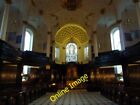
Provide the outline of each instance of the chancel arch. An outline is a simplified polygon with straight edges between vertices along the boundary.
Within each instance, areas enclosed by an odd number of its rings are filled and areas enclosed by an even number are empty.
[[[84,50],[85,46],[87,46],[89,42],[89,38],[87,32],[82,26],[75,24],[67,24],[63,26],[57,31],[57,32],[55,36],[55,46],[59,46],[60,52],[60,58],[62,58],[56,61],[58,63],[66,63],[71,62],[84,63],[88,62],[88,59],[85,60],[84,57]],[[72,53],[74,54],[71,54]]]

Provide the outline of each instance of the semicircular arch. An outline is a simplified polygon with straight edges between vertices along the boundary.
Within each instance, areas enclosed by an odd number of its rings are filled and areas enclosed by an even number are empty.
[[[65,25],[58,30],[55,36],[55,42],[60,45],[62,45],[68,41],[72,40],[73,41],[74,40],[79,43],[82,44],[84,44],[88,42],[89,40],[87,33],[87,32],[84,28],[79,25],[75,24],[67,24]]]

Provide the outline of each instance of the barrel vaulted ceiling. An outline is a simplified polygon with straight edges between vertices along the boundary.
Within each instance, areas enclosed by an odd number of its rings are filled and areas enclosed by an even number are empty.
[[[68,40],[72,40],[76,39],[80,44],[84,44],[87,43],[89,38],[88,37],[86,30],[82,27],[78,25],[74,24],[67,24],[65,25],[57,31],[55,38],[56,43],[63,45],[61,44],[63,44]]]
[[[41,30],[53,31],[57,32],[63,25],[71,23],[79,24],[89,32],[89,30],[95,31],[97,24],[101,24],[102,25],[106,24],[108,26],[112,24],[119,19],[119,16],[117,16],[117,12],[123,10],[119,10],[120,8],[124,9],[125,7],[125,5],[129,5],[132,1],[132,0],[12,0],[12,7],[13,7],[19,10],[22,16],[22,21],[27,23],[37,28],[41,27],[43,29]],[[73,2],[77,4],[75,5],[73,5],[73,3],[67,5],[67,3],[68,1],[72,1]],[[0,6],[1,8],[4,0],[0,0]]]

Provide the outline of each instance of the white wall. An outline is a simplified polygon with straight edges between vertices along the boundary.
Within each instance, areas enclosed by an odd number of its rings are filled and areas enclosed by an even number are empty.
[[[133,31],[140,30],[139,28],[138,21],[138,17],[137,16],[135,7],[131,7],[131,9],[128,9],[122,13],[122,17],[123,21],[122,24],[124,32],[124,36],[125,40],[124,39],[125,45],[125,47],[128,47],[133,45],[139,42],[140,40],[140,34],[139,37],[135,38],[133,38],[133,35],[131,35],[129,36],[132,37],[132,40],[128,40],[127,41],[126,36],[128,36],[130,35],[126,35],[125,37],[125,33],[130,33],[131,34]]]
[[[111,46],[110,33],[110,29],[109,29],[104,26],[99,26],[98,24],[97,31],[98,45],[99,53],[102,52],[110,51],[111,50]]]

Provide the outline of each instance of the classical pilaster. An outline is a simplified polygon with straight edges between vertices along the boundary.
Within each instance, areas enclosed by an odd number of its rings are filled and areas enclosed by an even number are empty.
[[[52,32],[48,31],[47,38],[47,57],[50,57],[50,53],[51,41],[51,33]]]
[[[52,43],[52,60],[54,61],[55,60],[55,41],[53,39],[51,43]],[[59,53],[59,54],[61,54]],[[59,56],[60,56],[60,55]]]
[[[88,51],[89,49],[88,54],[88,60],[91,61],[92,59],[92,40],[89,40],[89,44],[88,45],[89,48]],[[91,39],[91,38],[90,37],[90,39]]]
[[[24,51],[24,42],[25,38],[26,26],[27,28],[26,24],[23,24],[22,31],[22,36],[20,48],[21,51]]]
[[[6,40],[6,35],[8,22],[9,12],[11,3],[10,0],[6,0],[4,11],[3,15],[2,22],[0,30],[0,37],[2,40]]]
[[[125,50],[125,40],[123,28],[122,24],[122,20],[118,20],[117,23],[120,31],[120,35],[121,47],[122,50]]]
[[[93,34],[93,41],[94,51],[95,57],[98,57],[98,42],[96,30]]]
[[[140,30],[140,1],[136,3],[136,9],[138,20],[139,28]]]

